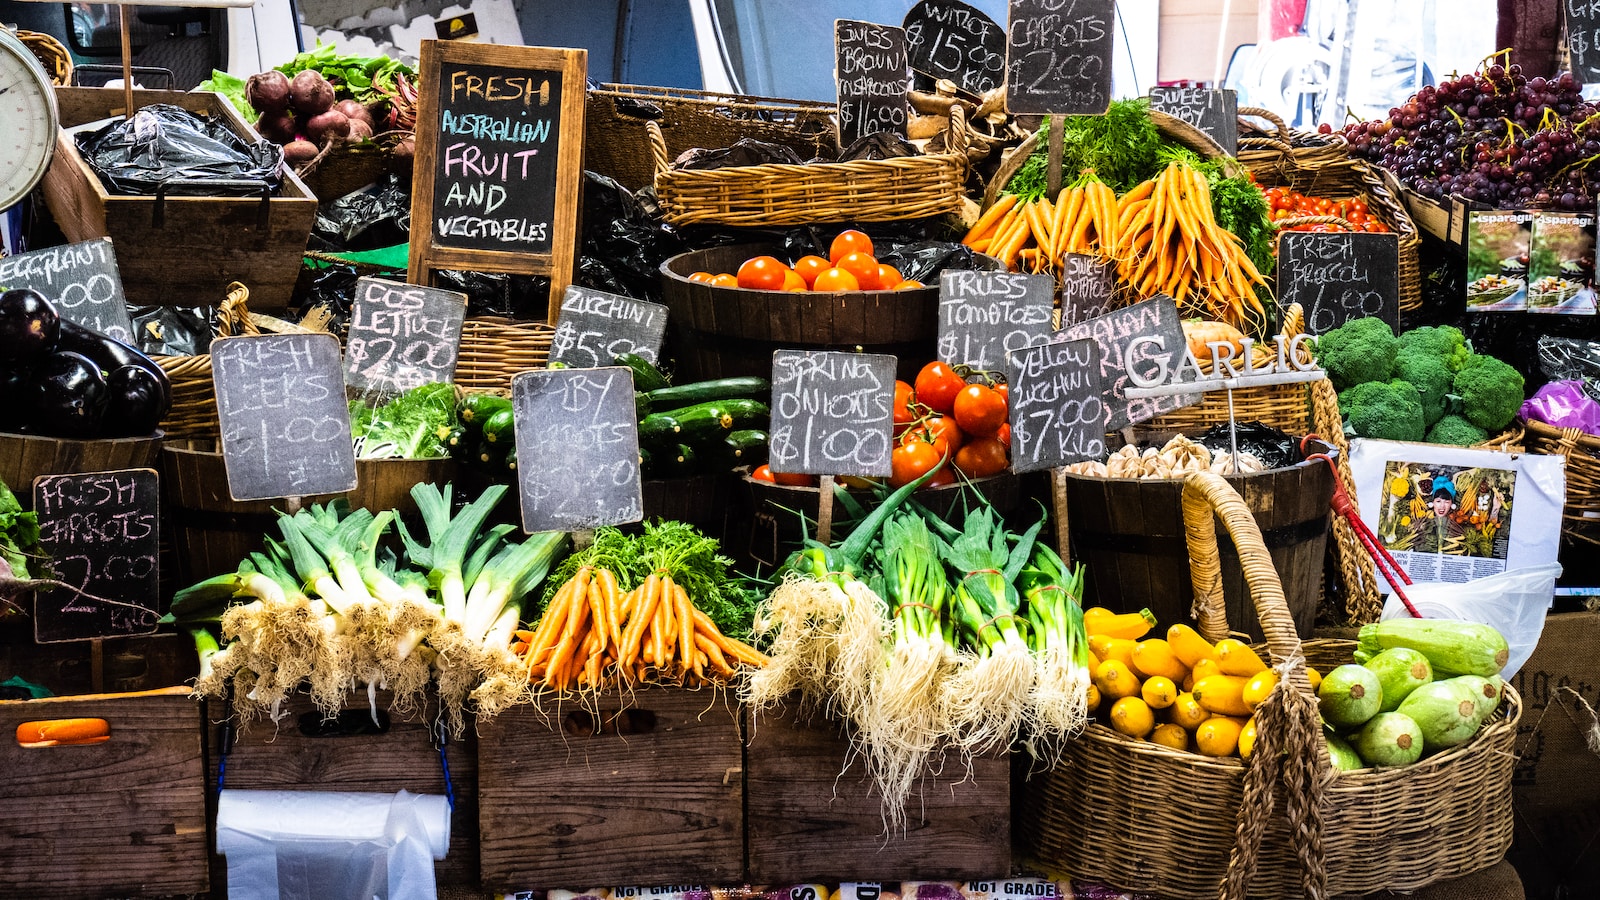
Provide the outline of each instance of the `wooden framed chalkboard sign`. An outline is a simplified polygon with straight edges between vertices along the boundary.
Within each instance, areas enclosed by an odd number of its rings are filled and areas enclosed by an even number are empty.
[[[437,270],[459,270],[548,276],[551,283],[548,320],[554,322],[574,265],[584,129],[586,51],[445,41],[422,41],[408,282],[428,285]]]
[[[35,595],[35,643],[49,643],[154,633],[164,608],[159,589],[159,479],[153,469],[131,469],[118,471],[38,476],[33,485],[34,508],[39,518],[41,546],[50,554],[56,579],[77,589],[58,588]]]

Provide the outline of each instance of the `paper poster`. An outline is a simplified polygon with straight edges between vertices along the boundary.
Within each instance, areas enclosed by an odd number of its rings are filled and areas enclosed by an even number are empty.
[[[1351,462],[1363,521],[1414,581],[1465,582],[1513,569],[1556,562],[1565,492],[1564,458],[1422,444],[1357,439],[1352,442]],[[1387,593],[1387,584],[1380,579],[1379,589]]]
[[[1532,214],[1520,211],[1474,211],[1469,214],[1468,239],[1468,262],[1466,307],[1469,312],[1522,312],[1528,308],[1528,270],[1531,252]]]

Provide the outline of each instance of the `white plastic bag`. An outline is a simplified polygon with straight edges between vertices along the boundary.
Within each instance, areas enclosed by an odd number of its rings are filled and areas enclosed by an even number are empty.
[[[1468,582],[1418,582],[1403,589],[1423,618],[1452,619],[1490,625],[1500,631],[1509,645],[1509,659],[1500,676],[1509,681],[1532,654],[1542,633],[1545,617],[1553,597],[1555,582],[1563,569],[1557,563],[1509,570]],[[1397,595],[1391,593],[1385,603],[1380,619],[1409,618],[1410,614]]]

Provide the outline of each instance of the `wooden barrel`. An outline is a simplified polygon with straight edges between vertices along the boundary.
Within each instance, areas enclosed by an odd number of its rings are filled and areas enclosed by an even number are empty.
[[[162,431],[147,437],[81,441],[41,436],[0,433],[0,480],[10,488],[24,507],[31,509],[32,482],[41,475],[70,474],[152,467],[156,464],[163,438]]]
[[[1103,478],[1067,475],[1068,515],[1074,560],[1086,566],[1085,603],[1127,612],[1149,607],[1162,629],[1178,622],[1194,623],[1191,613],[1193,594],[1181,506],[1182,480]],[[1227,481],[1242,495],[1262,530],[1300,635],[1310,637],[1322,591],[1325,553],[1334,480],[1331,469],[1322,461],[1307,461],[1288,467],[1255,474],[1225,476]],[[1220,527],[1223,584],[1229,624],[1258,641],[1264,640],[1233,545]]]
[[[890,354],[898,358],[898,377],[909,382],[935,354],[938,322],[938,285],[899,291],[815,292],[764,291],[714,286],[688,280],[693,272],[734,273],[743,262],[757,255],[787,256],[786,252],[773,245],[739,245],[689,252],[669,259],[661,265],[665,305],[669,307],[667,355],[675,361],[677,383],[742,375],[771,376],[773,351],[781,349],[832,350]]]
[[[185,585],[234,570],[247,553],[263,549],[263,534],[279,536],[274,509],[284,509],[284,500],[235,501],[229,496],[224,459],[211,442],[194,440],[169,443],[162,451],[163,505],[168,533],[172,535],[180,578]],[[358,488],[344,496],[352,506],[375,510],[398,509],[402,515],[415,515],[416,507],[408,492],[415,484],[429,482],[442,485],[452,480],[456,464],[450,459],[357,459]],[[304,503],[326,502],[340,495],[301,498]]]

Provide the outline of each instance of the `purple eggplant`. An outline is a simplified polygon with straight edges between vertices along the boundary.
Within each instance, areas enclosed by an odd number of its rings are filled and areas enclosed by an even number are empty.
[[[81,354],[68,351],[58,351],[46,357],[33,371],[33,377],[24,392],[24,410],[31,420],[32,430],[41,434],[74,439],[93,439],[98,437],[107,394],[105,379],[96,363]]]
[[[57,342],[61,320],[57,311],[47,298],[32,289],[21,288],[7,291],[0,295],[0,358],[13,367],[31,366],[53,351]]]
[[[145,436],[155,431],[166,411],[163,387],[146,369],[136,366],[123,366],[111,372],[106,379],[106,396],[105,411],[100,423],[100,437],[111,438]]]
[[[160,411],[157,418],[164,417],[171,407],[171,384],[164,371],[148,357],[134,347],[66,319],[61,319],[56,349],[80,354],[97,364],[102,372],[108,374],[124,366],[135,366],[146,371],[159,386],[161,398]]]

